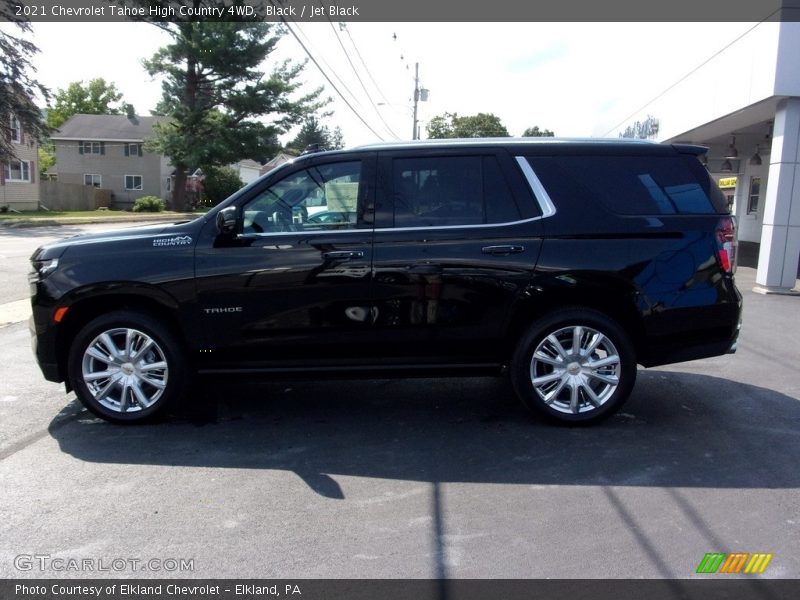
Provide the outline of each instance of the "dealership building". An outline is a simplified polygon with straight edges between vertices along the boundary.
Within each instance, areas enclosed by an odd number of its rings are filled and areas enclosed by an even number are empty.
[[[707,166],[729,200],[739,226],[739,241],[758,245],[756,292],[789,293],[796,286],[800,256],[800,22],[762,22],[751,26],[738,38],[647,105],[632,120],[644,120],[651,115],[658,120],[657,140],[666,143],[692,143],[708,146]]]

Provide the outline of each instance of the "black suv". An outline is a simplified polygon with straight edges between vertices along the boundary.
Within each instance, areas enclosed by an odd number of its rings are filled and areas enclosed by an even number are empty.
[[[80,236],[42,247],[32,256],[32,330],[35,353],[46,379],[65,383],[92,412],[113,422],[139,421],[159,413],[182,395],[195,374],[242,373],[302,376],[421,376],[509,374],[517,394],[528,407],[560,421],[583,422],[604,417],[620,407],[633,387],[637,368],[734,352],[740,323],[741,297],[734,283],[736,234],[726,201],[700,161],[705,147],[625,141],[578,141],[502,139],[385,144],[302,156],[243,188],[207,214],[192,221]]]

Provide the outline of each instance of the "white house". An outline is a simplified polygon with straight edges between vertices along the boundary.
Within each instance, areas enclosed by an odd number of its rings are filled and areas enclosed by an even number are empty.
[[[262,166],[261,164],[251,159],[244,159],[231,166],[234,170],[236,170],[243,184],[247,185],[252,182],[260,176],[260,170]]]
[[[13,114],[10,118],[9,137],[16,156],[0,165],[0,206],[8,210],[37,210],[39,206],[40,192],[37,168],[38,146],[35,140],[26,134],[17,118]]]

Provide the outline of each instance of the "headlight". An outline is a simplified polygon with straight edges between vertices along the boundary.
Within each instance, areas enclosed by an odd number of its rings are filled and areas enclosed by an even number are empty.
[[[29,283],[36,283],[42,280],[57,268],[59,261],[58,258],[43,260],[31,260],[32,269],[28,276]]]

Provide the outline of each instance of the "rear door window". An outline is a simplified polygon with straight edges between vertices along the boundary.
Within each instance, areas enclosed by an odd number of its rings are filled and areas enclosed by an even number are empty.
[[[394,227],[428,227],[476,225],[520,221],[520,213],[495,156],[474,156],[443,156],[396,158],[392,159],[392,195],[394,202]]]

